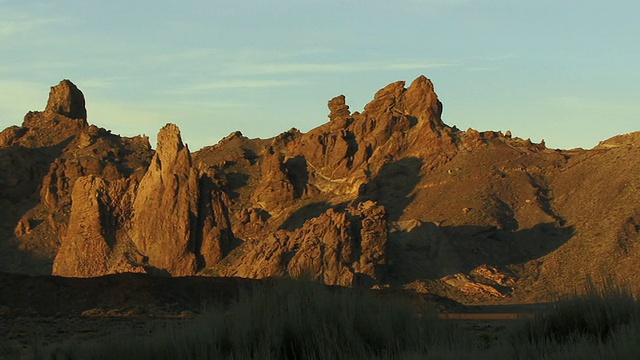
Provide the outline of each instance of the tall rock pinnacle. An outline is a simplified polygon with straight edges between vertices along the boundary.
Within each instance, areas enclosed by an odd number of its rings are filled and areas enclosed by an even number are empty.
[[[192,167],[191,156],[187,147],[183,145],[178,126],[168,123],[158,134],[158,146],[147,172],[141,180],[133,206],[134,210],[132,239],[142,254],[147,255],[151,266],[177,276],[193,275],[197,267],[195,254],[196,246],[195,221],[199,197],[198,175],[196,169]]]
[[[444,127],[441,118],[443,108],[434,89],[433,82],[424,76],[420,76],[413,81],[404,94],[405,111],[412,114],[416,114],[416,116],[422,116],[430,119],[430,121],[440,128]]]
[[[70,80],[64,79],[57,85],[51,88],[45,112],[50,112],[60,114],[73,119],[79,119],[86,120],[87,116],[85,105],[85,99],[83,93]]]

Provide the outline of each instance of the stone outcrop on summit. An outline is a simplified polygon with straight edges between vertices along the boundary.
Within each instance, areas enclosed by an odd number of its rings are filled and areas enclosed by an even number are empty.
[[[146,137],[125,138],[88,123],[84,94],[67,79],[52,88],[45,111],[27,113],[22,126],[9,127],[0,133],[0,271],[85,277],[124,272],[179,276],[197,275],[260,278],[276,276],[310,276],[329,285],[402,287],[445,295],[465,301],[542,300],[579,288],[589,276],[606,273],[631,286],[640,282],[635,266],[640,260],[640,177],[640,150],[637,133],[615,137],[590,150],[557,150],[497,131],[460,130],[443,123],[443,107],[430,80],[421,75],[410,84],[395,82],[379,90],[362,112],[352,112],[342,94],[328,101],[329,121],[304,134],[294,128],[270,139],[249,139],[237,131],[214,145],[191,153],[175,124],[168,124],[160,130],[155,151]]]
[[[84,95],[70,80],[63,80],[56,86],[51,88],[46,108],[45,109],[45,113],[52,113],[59,114],[72,119],[79,119],[86,120],[87,118]]]

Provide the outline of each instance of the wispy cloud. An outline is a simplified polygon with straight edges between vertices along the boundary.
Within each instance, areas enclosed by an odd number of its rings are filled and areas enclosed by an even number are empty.
[[[74,68],[77,64],[72,61],[50,61],[32,60],[34,61],[17,62],[13,62],[6,64],[0,64],[0,73],[13,74],[17,72],[28,72],[39,71],[43,72],[50,71],[58,71],[66,69],[70,69]]]
[[[452,62],[407,62],[409,63],[404,63],[390,64],[389,67],[390,69],[411,70],[417,69],[434,68],[450,67],[457,66],[457,64]]]
[[[250,89],[273,88],[285,87],[298,85],[299,83],[295,81],[271,80],[232,79],[215,81],[203,83],[198,83],[184,86],[169,92],[172,93],[188,93],[214,90],[235,89]]]
[[[111,77],[80,78],[77,85],[86,90],[99,89],[105,90],[108,89],[112,89],[127,81],[129,78],[113,76]]]
[[[4,128],[8,126],[20,123],[23,117],[28,111],[35,110],[41,110],[45,108],[48,91],[48,87],[39,83],[23,81],[0,80],[0,93],[5,94],[11,94],[11,97],[3,97],[0,103],[0,127]]]
[[[58,23],[63,22],[63,19],[53,18],[50,19],[46,18],[26,19],[28,18],[21,19],[17,19],[9,20],[3,18],[0,23],[0,37],[5,37],[14,35],[17,33],[29,31],[41,27]]]
[[[25,115],[30,111],[39,111],[44,110],[47,101],[49,85],[35,82],[10,80],[0,80],[0,94],[4,94],[0,99],[0,131],[10,126],[22,124]]]
[[[183,140],[190,145],[192,150],[214,143],[232,131],[237,130],[235,123],[219,119],[228,119],[239,109],[246,109],[249,105],[232,101],[180,101],[160,102],[155,100],[130,102],[118,100],[110,101],[90,101],[87,105],[89,122],[108,129],[123,136],[134,136],[142,134],[149,136],[151,145],[156,146],[156,135],[158,130],[167,123],[175,123],[181,127]]]
[[[566,94],[542,99],[540,103],[548,107],[553,107],[574,114],[600,114],[597,116],[603,116],[611,118],[618,117],[625,117],[634,116],[640,113],[640,106],[635,101],[624,99],[619,101],[614,99],[608,99],[606,107],[602,106],[603,100],[599,98]]]
[[[217,58],[229,56],[227,54],[217,49],[211,48],[190,48],[182,51],[158,54],[148,55],[145,60],[146,62],[153,63],[167,63],[172,64],[178,62],[185,62],[211,60]]]
[[[341,73],[364,72],[390,70],[406,70],[455,66],[453,63],[441,62],[366,62],[322,63],[308,63],[301,62],[297,63],[272,63],[240,64],[236,70],[244,73],[253,74],[285,74],[318,73]]]
[[[111,101],[89,101],[87,105],[88,121],[91,123],[108,128],[116,132],[129,136],[146,133],[150,130],[154,130],[168,122],[175,121],[178,110],[169,111],[164,107],[147,104],[141,102]]]
[[[65,19],[58,17],[45,17],[18,11],[7,6],[3,6],[0,3],[0,37],[5,37],[12,36],[19,33],[26,32],[43,27],[65,22]]]
[[[221,90],[242,89],[271,89],[300,86],[304,86],[306,82],[302,80],[304,75],[325,74],[337,74],[384,71],[424,69],[457,66],[455,63],[435,61],[375,62],[341,62],[330,63],[308,62],[289,62],[266,61],[262,62],[247,62],[235,63],[231,62],[219,64],[227,70],[223,73],[212,72],[209,76],[210,80],[203,82],[199,79],[191,81],[184,79],[179,80],[184,84],[162,91],[163,93],[176,94],[180,95]],[[207,56],[208,52],[204,51],[191,53],[194,56]],[[224,78],[230,75],[237,78]]]
[[[480,72],[491,71],[497,71],[501,69],[500,67],[496,66],[471,66],[466,68],[464,68],[468,71]]]
[[[242,63],[246,63],[247,59],[258,59],[261,61],[270,62],[301,57],[316,56],[330,53],[330,51],[316,48],[308,48],[285,51],[259,48],[245,47],[236,48],[232,50],[219,48],[207,47],[191,48],[178,51],[173,50],[169,53],[157,54],[148,57],[145,61],[152,63],[164,63],[187,62],[215,61],[226,62],[235,64]]]
[[[296,86],[302,82],[298,75],[334,74],[390,71],[400,71],[460,66],[457,62],[438,59],[405,58],[401,59],[379,59],[368,61],[335,61],[335,52],[330,49],[311,48],[286,51],[276,51],[258,48],[237,48],[231,49],[209,48],[188,48],[181,50],[149,55],[144,60],[147,67],[159,67],[163,69],[160,73],[162,77],[175,79],[179,83],[186,84],[170,91],[174,93],[184,93],[225,89],[254,89],[277,88]],[[199,77],[189,81],[183,75],[194,69],[198,69]],[[297,76],[298,80],[291,80]]]

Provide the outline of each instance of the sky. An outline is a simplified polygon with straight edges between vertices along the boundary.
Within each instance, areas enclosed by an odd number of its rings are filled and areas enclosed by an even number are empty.
[[[444,106],[443,121],[462,129],[513,131],[513,135],[539,142],[544,139],[549,148],[590,148],[610,136],[640,130],[640,29],[638,0],[563,0],[322,0],[181,0],[83,0],[0,0],[0,128],[21,124],[26,112],[45,109],[49,88],[63,79],[71,79],[85,94],[89,122],[125,136],[148,135],[154,143],[158,130],[169,121],[178,124],[191,150],[214,144],[237,129],[249,137],[269,138],[294,127],[305,132],[328,121],[327,100],[344,93],[352,111],[361,111],[377,90],[394,81],[405,80],[408,84],[421,74],[431,79]]]

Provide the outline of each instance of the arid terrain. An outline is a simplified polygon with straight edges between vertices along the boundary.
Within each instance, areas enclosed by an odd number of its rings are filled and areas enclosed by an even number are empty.
[[[236,131],[216,144],[193,152],[182,141],[178,125],[168,124],[160,130],[154,149],[146,137],[124,138],[88,122],[84,94],[67,79],[52,88],[45,110],[26,113],[23,123],[0,132],[0,332],[23,342],[26,333],[61,340],[71,332],[80,337],[89,318],[120,326],[121,319],[143,331],[158,321],[180,321],[199,312],[209,299],[233,298],[244,287],[272,278],[307,276],[324,284],[386,291],[434,303],[447,312],[492,312],[486,308],[467,308],[461,305],[498,305],[544,303],[583,288],[589,279],[607,279],[640,291],[640,132],[621,135],[603,141],[593,149],[551,149],[502,131],[461,130],[442,122],[443,107],[430,80],[421,75],[408,86],[402,80],[383,87],[361,113],[351,112],[343,95],[328,100],[329,121],[306,133],[291,129],[271,139],[250,139]],[[527,314],[531,309],[515,307],[512,313]],[[53,332],[47,322],[58,323],[58,333]]]
[[[152,277],[142,274],[123,274],[109,275],[97,278],[67,278],[52,276],[39,276],[8,274],[0,274],[0,302],[0,336],[4,339],[0,346],[0,350],[10,347],[27,351],[34,345],[46,345],[70,341],[83,341],[99,339],[115,333],[131,331],[135,334],[144,335],[157,329],[185,324],[217,306],[225,306],[238,299],[239,295],[258,289],[267,291],[277,283],[277,279],[257,280],[234,278],[198,277]],[[382,298],[396,298],[411,299],[416,305],[433,304],[444,313],[469,311],[465,306],[445,298],[409,292],[371,291]],[[4,354],[0,351],[0,360]]]

